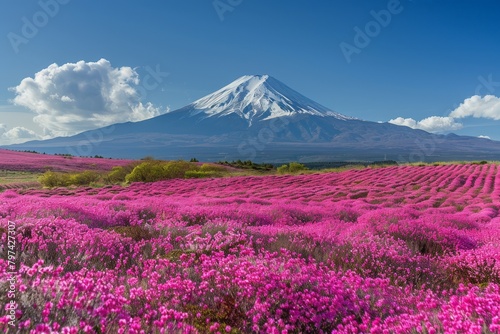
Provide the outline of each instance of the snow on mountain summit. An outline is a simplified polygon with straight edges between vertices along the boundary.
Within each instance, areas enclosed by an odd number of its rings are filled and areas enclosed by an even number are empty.
[[[197,115],[203,113],[208,117],[215,117],[225,116],[231,114],[236,114],[248,121],[250,126],[254,120],[266,120],[278,117],[287,116],[298,114],[307,114],[325,117],[333,117],[343,120],[348,120],[353,118],[334,112],[327,108],[311,100],[287,86],[278,80],[268,75],[247,75],[239,78],[233,82],[211,94],[204,97],[194,102],[190,106],[190,115]]]

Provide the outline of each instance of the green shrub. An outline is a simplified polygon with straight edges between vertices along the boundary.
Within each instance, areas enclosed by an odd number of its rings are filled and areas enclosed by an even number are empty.
[[[153,182],[161,180],[166,178],[166,172],[163,167],[162,163],[158,161],[147,161],[140,164],[133,169],[132,172],[128,174],[125,178],[126,182]]]
[[[97,172],[93,171],[85,171],[81,173],[71,174],[69,178],[69,183],[72,185],[88,185],[94,182],[96,182],[100,179],[100,175]]]
[[[204,164],[200,166],[200,171],[213,172],[224,172],[227,170],[224,167],[212,164]]]
[[[164,165],[164,169],[166,172],[166,178],[183,178],[185,177],[185,173],[188,171],[198,170],[199,166],[194,163],[192,163],[185,161],[180,160],[178,161],[173,161],[169,162]]]
[[[122,166],[114,166],[111,171],[112,172],[109,172],[105,179],[107,183],[119,183],[125,181],[125,178],[128,173],[126,172],[124,167]]]
[[[220,173],[213,171],[200,171],[193,170],[189,171],[186,171],[185,174],[185,178],[205,178],[216,177],[220,176]]]
[[[70,174],[61,173],[57,172],[47,171],[39,177],[39,181],[43,186],[51,188],[56,187],[64,187],[70,185]]]
[[[161,180],[177,178],[185,178],[186,172],[199,170],[199,167],[194,163],[178,160],[180,161],[172,161],[168,162],[158,161],[145,161],[135,167],[124,179],[128,182],[153,182]]]
[[[277,168],[278,175],[279,174],[285,174],[289,173],[289,169],[288,165],[284,164],[286,165],[283,165]]]
[[[289,174],[296,173],[301,171],[308,170],[308,168],[302,164],[296,162],[292,162],[288,165],[281,165],[283,166],[277,168],[278,175],[279,174]]]
[[[290,173],[294,173],[305,170],[309,169],[302,164],[295,162],[293,162],[289,164],[289,171]]]
[[[39,181],[43,186],[51,188],[58,187],[66,187],[71,185],[75,185],[79,186],[84,185],[89,185],[96,182],[100,179],[100,175],[94,171],[86,171],[79,173],[66,173],[47,171],[39,177]]]
[[[105,178],[106,183],[122,183],[126,181],[126,176],[131,173],[134,169],[139,163],[137,162],[133,162],[124,166],[116,166],[112,168],[111,172],[109,172]]]

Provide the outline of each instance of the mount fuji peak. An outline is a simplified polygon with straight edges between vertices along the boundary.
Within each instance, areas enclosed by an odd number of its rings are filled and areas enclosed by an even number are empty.
[[[185,113],[187,108],[190,116],[220,117],[235,114],[247,121],[250,127],[255,120],[262,121],[284,116],[291,116],[299,114],[306,114],[324,117],[333,117],[342,120],[352,120],[353,118],[337,113],[316,102],[315,102],[299,93],[278,80],[268,75],[247,75],[239,78],[228,85],[202,98],[183,108]]]
[[[228,85],[179,109],[140,122],[128,122],[88,131],[69,137],[62,137],[13,145],[5,148],[21,150],[31,150],[49,153],[68,153],[74,155],[97,155],[121,158],[139,158],[149,155],[162,159],[189,159],[195,157],[203,161],[236,160],[250,160],[263,162],[377,160],[388,159],[413,162],[415,158],[426,161],[466,160],[500,160],[500,142],[483,139],[453,135],[439,135],[392,124],[364,121],[337,113],[324,106],[309,99],[276,79],[266,75],[242,76]]]

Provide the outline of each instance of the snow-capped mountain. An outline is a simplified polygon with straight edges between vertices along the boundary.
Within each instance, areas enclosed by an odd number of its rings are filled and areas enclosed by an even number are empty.
[[[50,153],[67,153],[86,156],[98,155],[122,158],[139,158],[149,155],[164,159],[189,159],[194,157],[206,161],[231,160],[248,160],[270,162],[309,161],[382,160],[386,158],[399,161],[487,160],[500,160],[500,142],[477,138],[453,135],[437,135],[397,125],[364,121],[340,114],[304,96],[277,80],[267,75],[241,77],[228,85],[184,107],[145,121],[123,123],[85,132],[71,137],[63,137],[42,141],[36,141],[5,147],[10,149],[29,150]]]
[[[292,89],[276,79],[268,75],[247,75],[239,78],[221,89],[194,102],[188,106],[192,108],[190,115],[204,114],[207,117],[216,117],[225,116],[233,113],[248,121],[250,127],[255,120],[267,120],[278,117],[300,114],[306,114],[324,117],[333,117],[343,120],[354,119],[351,117],[334,112],[318,103],[313,101]]]

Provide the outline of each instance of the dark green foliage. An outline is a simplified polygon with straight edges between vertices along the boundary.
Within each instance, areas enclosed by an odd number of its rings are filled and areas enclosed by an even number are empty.
[[[382,161],[365,162],[357,161],[359,162],[353,161],[344,161],[322,162],[312,162],[302,163],[311,170],[317,170],[333,168],[348,167],[370,167],[387,166],[391,166],[398,165],[397,161],[391,160],[386,160]]]
[[[261,171],[269,171],[275,168],[273,164],[265,163],[260,163],[262,164],[255,163],[249,160],[245,161],[238,160],[236,161],[230,161],[232,162],[224,161],[219,161],[218,164],[242,169],[249,169]]]

